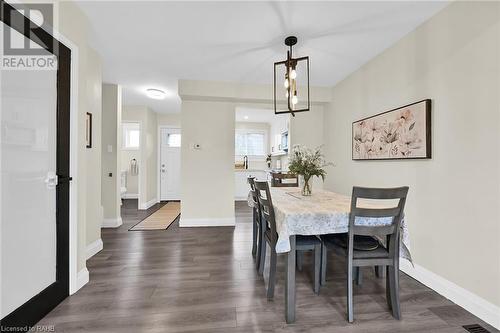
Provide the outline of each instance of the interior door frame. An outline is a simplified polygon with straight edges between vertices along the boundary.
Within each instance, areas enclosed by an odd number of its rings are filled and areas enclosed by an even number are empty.
[[[163,129],[170,130],[179,130],[181,133],[181,141],[182,139],[182,130],[180,126],[160,125],[158,127],[158,131],[157,135],[158,139],[157,154],[158,158],[157,169],[158,180],[157,185],[157,197],[158,202],[162,202],[161,197],[161,133]],[[182,155],[182,140],[181,142],[181,157]]]
[[[34,325],[70,294],[70,191],[70,183],[72,179],[70,175],[73,170],[72,163],[70,147],[74,144],[74,124],[71,120],[72,110],[72,84],[74,80],[71,54],[72,50],[46,31],[39,29],[35,35],[47,45],[46,50],[57,57],[58,61],[57,82],[57,98],[56,117],[57,121],[56,148],[56,172],[58,179],[56,190],[56,281],[9,314],[1,319],[1,326],[6,327],[30,327]],[[3,0],[0,0],[1,11],[0,20],[7,26],[23,34],[26,38],[30,39],[30,32],[23,28],[30,25],[30,20],[24,16]],[[4,15],[6,9],[11,15]],[[18,17],[18,20],[12,20],[11,17]]]

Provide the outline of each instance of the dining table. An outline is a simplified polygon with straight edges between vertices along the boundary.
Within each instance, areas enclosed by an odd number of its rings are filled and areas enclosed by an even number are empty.
[[[276,252],[287,256],[285,267],[286,271],[285,290],[285,315],[287,323],[295,323],[296,295],[296,284],[295,280],[296,270],[296,235],[322,235],[348,232],[349,218],[351,203],[351,196],[316,188],[310,196],[303,196],[299,187],[271,187],[270,190],[275,216],[278,239],[276,246]],[[400,256],[411,261],[410,242],[406,220],[403,216],[400,226]],[[392,224],[392,217],[373,218],[369,217],[355,217],[355,225],[381,226]],[[384,203],[358,199],[357,206],[368,208],[388,208],[388,204]],[[249,192],[248,206],[253,207],[253,201]]]

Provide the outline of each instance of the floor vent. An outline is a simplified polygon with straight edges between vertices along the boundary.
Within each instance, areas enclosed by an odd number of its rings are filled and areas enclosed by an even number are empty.
[[[468,332],[475,333],[490,333],[488,330],[477,324],[473,324],[471,325],[465,325],[462,327],[468,331]]]

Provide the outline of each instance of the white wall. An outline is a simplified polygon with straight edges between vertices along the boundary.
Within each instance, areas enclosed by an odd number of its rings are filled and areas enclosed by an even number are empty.
[[[120,193],[120,183],[121,161],[119,153],[121,146],[121,118],[122,108],[121,103],[122,99],[120,86],[113,84],[103,84],[102,89],[102,184],[101,189],[103,212],[103,227],[117,227],[122,224],[120,212],[120,206],[121,202]]]
[[[181,108],[182,129],[181,168],[181,226],[199,226],[234,225],[234,144],[235,108],[232,103],[201,101],[183,101]],[[201,144],[201,150],[193,149],[193,144]]]
[[[157,191],[158,171],[158,153],[157,149],[158,131],[158,125],[157,114],[146,106],[123,106],[122,121],[128,121],[139,122],[141,130],[140,145],[139,172],[139,209],[147,209],[158,201]]]
[[[333,106],[325,112],[325,134],[328,158],[336,162],[337,167],[331,169],[327,181],[327,187],[332,190],[349,194],[353,185],[376,186],[410,186],[406,212],[411,239],[413,257],[416,264],[480,297],[469,301],[482,305],[484,309],[500,306],[500,130],[500,4],[496,2],[455,2],[333,88]],[[357,119],[430,97],[433,104],[432,116],[433,156],[431,160],[409,161],[351,161],[351,123]]]

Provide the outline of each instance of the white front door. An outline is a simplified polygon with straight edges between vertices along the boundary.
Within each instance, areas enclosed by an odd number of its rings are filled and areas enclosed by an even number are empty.
[[[180,200],[180,170],[181,162],[180,164],[181,155],[180,157],[181,145],[181,133],[180,129],[161,128],[161,134],[160,181],[160,196],[161,200]]]

